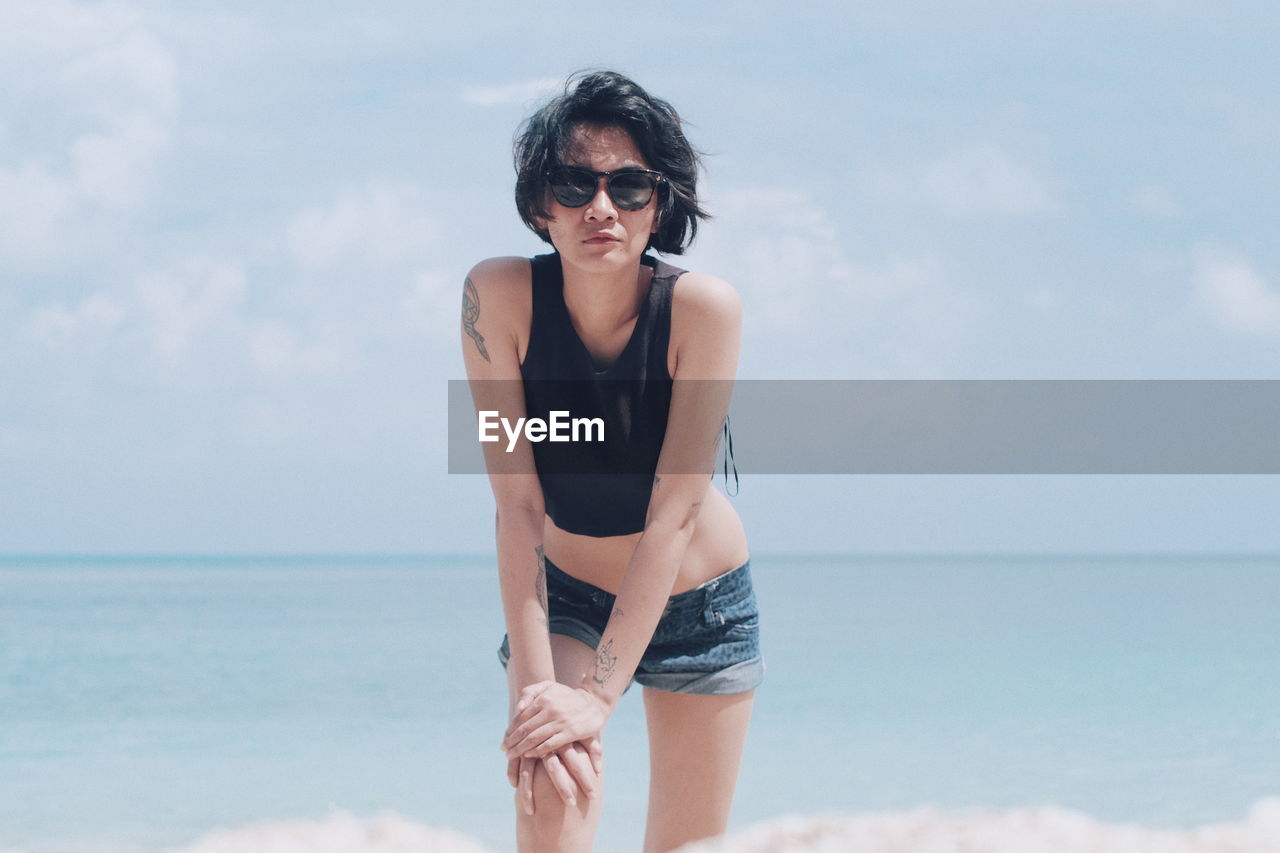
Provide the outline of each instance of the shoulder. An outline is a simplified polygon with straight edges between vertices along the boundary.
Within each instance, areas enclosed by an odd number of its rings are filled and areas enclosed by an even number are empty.
[[[483,358],[488,361],[492,352],[500,352],[509,348],[502,342],[508,342],[515,364],[523,359],[527,346],[532,309],[531,265],[529,259],[520,257],[496,257],[481,261],[472,267],[465,278],[463,301],[463,332],[474,340]]]
[[[496,293],[528,287],[531,276],[530,259],[510,256],[489,258],[481,261],[473,266],[468,273],[466,279],[476,288]]]
[[[673,378],[730,378],[734,375],[741,332],[741,303],[737,291],[725,280],[707,274],[688,272],[679,277],[673,290],[668,370]]]
[[[718,325],[739,323],[741,318],[741,300],[735,288],[725,280],[715,276],[696,272],[686,272],[678,278],[672,293],[672,323],[683,325],[701,325],[707,323]]]
[[[483,260],[473,266],[466,276],[464,299],[468,300],[486,316],[500,321],[505,325],[510,321],[527,320],[531,310],[531,265],[529,259],[520,257],[496,257]]]

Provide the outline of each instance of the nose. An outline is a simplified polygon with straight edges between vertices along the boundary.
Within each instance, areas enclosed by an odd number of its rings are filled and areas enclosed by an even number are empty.
[[[606,179],[602,177],[598,179],[596,194],[588,203],[585,214],[588,219],[616,219],[618,214],[608,190]]]

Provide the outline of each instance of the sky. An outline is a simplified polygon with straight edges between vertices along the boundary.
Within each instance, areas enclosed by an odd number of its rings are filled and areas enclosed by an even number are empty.
[[[446,474],[444,427],[447,379],[463,378],[458,326],[462,277],[480,258],[547,251],[519,221],[512,200],[511,137],[522,119],[577,69],[616,68],[677,107],[707,160],[703,191],[714,217],[678,265],[725,277],[744,299],[743,379],[1280,379],[1280,59],[1280,12],[1271,2],[978,2],[669,4],[671,8],[498,3],[468,8],[386,0],[362,3],[0,1],[0,553],[187,552],[491,552],[493,503],[484,477]],[[755,550],[801,552],[1280,551],[1280,481],[1270,476],[745,476],[736,500]]]

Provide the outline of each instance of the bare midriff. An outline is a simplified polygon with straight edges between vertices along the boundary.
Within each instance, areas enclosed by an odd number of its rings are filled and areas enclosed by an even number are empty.
[[[696,526],[678,573],[671,594],[677,594],[694,588],[745,563],[749,555],[745,532],[736,511],[725,496],[708,483],[707,495],[699,511]],[[631,557],[643,533],[612,537],[594,537],[570,533],[561,529],[548,517],[544,524],[544,547],[547,558],[566,573],[614,594],[618,592]]]

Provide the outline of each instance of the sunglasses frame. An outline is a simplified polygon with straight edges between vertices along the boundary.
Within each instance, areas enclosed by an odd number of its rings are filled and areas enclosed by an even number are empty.
[[[605,172],[594,171],[583,167],[565,165],[548,170],[545,174],[548,184],[548,189],[557,202],[563,206],[571,209],[585,207],[597,194],[601,177],[605,180],[606,190],[612,202],[621,210],[630,211],[640,210],[647,206],[657,192],[659,186],[667,181],[665,175],[655,170],[631,167]],[[592,176],[593,182],[593,192],[577,205],[567,204],[557,196],[551,184],[553,176],[562,171],[576,172]],[[618,201],[613,191],[612,182],[615,176],[642,174],[654,182],[649,196],[643,204],[633,207],[625,206]]]

